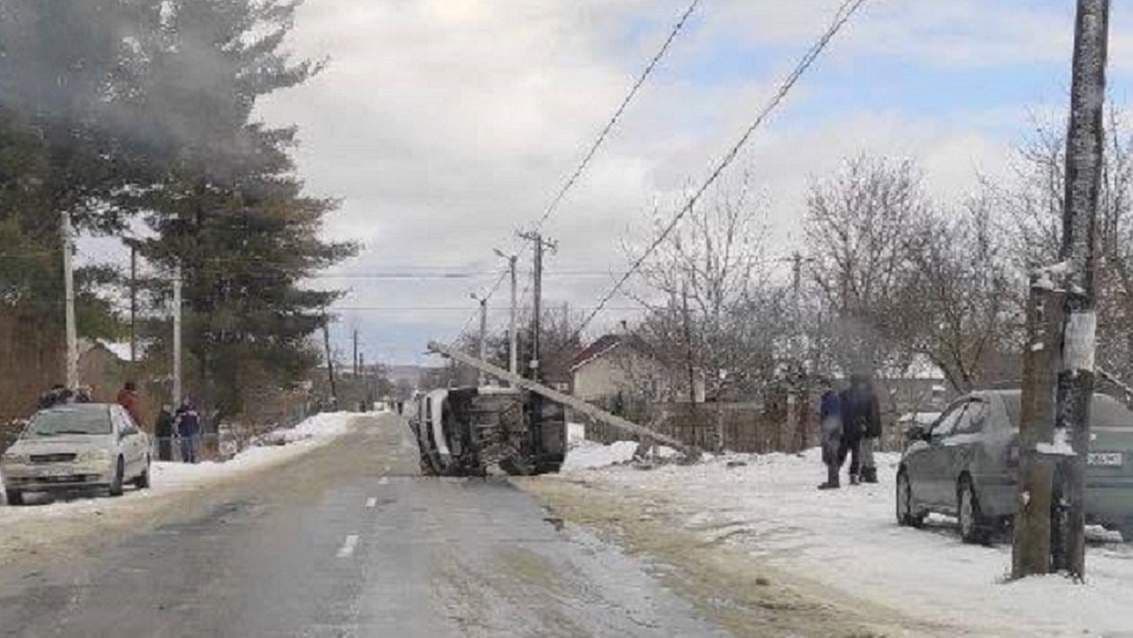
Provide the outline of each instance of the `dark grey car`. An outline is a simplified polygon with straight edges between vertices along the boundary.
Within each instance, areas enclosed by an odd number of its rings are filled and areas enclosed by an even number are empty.
[[[902,457],[896,483],[896,513],[899,524],[919,526],[930,511],[958,517],[962,538],[967,542],[983,542],[994,529],[1009,523],[1015,513],[1018,500],[1016,480],[1020,455],[1018,436],[1021,406],[1019,390],[991,390],[969,393],[951,404],[927,430],[914,427],[908,433],[908,445]],[[1097,394],[1091,404],[1091,436],[1087,474],[1087,520],[1121,531],[1126,542],[1133,541],[1133,413],[1113,398]]]

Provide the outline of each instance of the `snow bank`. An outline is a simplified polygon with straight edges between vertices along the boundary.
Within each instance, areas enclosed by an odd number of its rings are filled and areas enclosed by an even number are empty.
[[[345,432],[353,413],[337,412],[335,413],[321,413],[305,420],[293,428],[280,428],[267,433],[259,437],[253,444],[282,445],[313,439],[323,439],[332,438]]]
[[[800,454],[724,455],[693,466],[666,465],[645,473],[625,466],[575,471],[606,488],[627,490],[670,511],[676,520],[708,542],[727,542],[782,568],[928,622],[965,627],[994,635],[1133,635],[1133,545],[1115,543],[1117,536],[1094,530],[1088,551],[1087,582],[1079,586],[1060,576],[1005,582],[1011,563],[1011,546],[1003,541],[991,548],[961,544],[954,520],[932,515],[922,530],[900,527],[895,522],[894,483],[898,454],[877,455],[881,485],[844,486],[840,490],[820,491],[815,488],[826,477],[817,448]],[[598,451],[583,453],[583,461],[596,458]]]

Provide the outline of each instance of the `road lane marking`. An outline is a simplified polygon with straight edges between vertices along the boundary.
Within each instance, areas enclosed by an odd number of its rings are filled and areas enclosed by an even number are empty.
[[[389,484],[389,480],[388,477],[382,476],[379,481],[379,485],[385,485]]]
[[[371,497],[367,499],[365,507],[368,508],[373,508],[376,506],[377,502],[377,498],[375,497]]]
[[[360,536],[352,534],[347,536],[343,545],[339,550],[337,554],[337,558],[343,558],[350,557],[354,552]]]

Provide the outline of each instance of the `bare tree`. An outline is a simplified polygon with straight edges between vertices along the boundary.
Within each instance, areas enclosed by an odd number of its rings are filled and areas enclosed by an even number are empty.
[[[991,200],[977,197],[969,201],[957,211],[938,212],[925,221],[918,237],[909,244],[909,257],[912,268],[905,293],[906,307],[917,328],[910,333],[912,351],[924,356],[940,370],[956,391],[966,392],[987,381],[1015,347],[1022,322],[1015,299],[1024,286],[1011,268],[1008,245],[993,218]]]
[[[737,184],[718,187],[710,203],[694,208],[646,261],[639,275],[650,292],[640,300],[648,313],[635,332],[649,345],[650,351],[665,369],[682,373],[670,375],[676,387],[695,404],[698,386],[702,384],[704,395],[717,403],[717,446],[723,446],[721,402],[739,395],[750,396],[764,387],[760,380],[774,366],[767,364],[772,352],[767,335],[771,322],[763,323],[759,319],[766,314],[765,293],[769,281],[766,258],[766,206],[763,197],[753,192],[751,174],[744,174]],[[656,239],[660,226],[655,223],[653,233],[622,242],[631,261]]]
[[[912,355],[910,334],[914,328],[909,311],[908,280],[912,267],[908,252],[928,217],[929,205],[922,187],[921,174],[911,161],[897,161],[860,155],[847,161],[835,176],[813,183],[807,202],[805,237],[811,266],[810,273],[820,301],[819,319],[827,332],[826,343],[840,373],[856,370],[896,372],[908,367]]]
[[[1122,110],[1110,105],[1107,112],[1106,140],[1097,227],[1100,264],[1096,275],[1098,315],[1096,355],[1099,367],[1126,379],[1133,379],[1133,332],[1127,328],[1133,320],[1133,162],[1133,138],[1128,131],[1128,118]],[[1011,222],[1004,227],[1011,241],[1010,254],[1015,268],[1025,280],[1026,272],[1058,261],[1065,189],[1065,130],[1062,122],[1040,120],[1036,116],[1033,134],[1015,148],[1007,179],[983,178],[984,197]],[[1024,288],[1021,284],[1013,300],[1022,309]]]

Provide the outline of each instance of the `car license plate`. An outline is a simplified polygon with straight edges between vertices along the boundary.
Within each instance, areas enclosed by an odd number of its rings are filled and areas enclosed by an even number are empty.
[[[1095,452],[1088,454],[1087,460],[1087,464],[1091,466],[1122,466],[1124,462],[1123,452]]]

